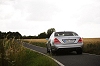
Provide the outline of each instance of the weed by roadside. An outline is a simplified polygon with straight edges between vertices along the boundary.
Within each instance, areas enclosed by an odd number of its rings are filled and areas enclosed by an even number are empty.
[[[42,55],[36,52],[34,52],[30,50],[23,47],[23,42],[21,40],[9,39],[1,39],[0,42],[0,66],[57,66],[57,65],[54,61],[49,58]]]

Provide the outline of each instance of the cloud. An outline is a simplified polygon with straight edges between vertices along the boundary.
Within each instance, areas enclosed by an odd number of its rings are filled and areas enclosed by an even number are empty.
[[[3,31],[19,31],[24,35],[36,35],[43,31],[45,31],[50,28],[54,28],[58,31],[68,30],[75,31],[79,32],[81,35],[88,36],[93,36],[90,33],[99,33],[94,35],[95,36],[100,36],[100,31],[98,31],[100,27],[100,1],[98,0],[61,0],[63,1],[59,0],[0,0],[0,30]],[[88,33],[84,33],[87,32],[90,31],[92,32]]]
[[[47,21],[52,20],[52,16],[56,11],[56,7],[53,5],[45,1],[37,0],[20,0],[22,1],[19,0],[17,4],[16,5],[17,9],[19,6],[19,8],[22,12],[23,16],[27,16],[24,18],[28,21]]]
[[[57,10],[56,6],[55,6],[52,4],[45,1],[37,0],[7,0],[3,1],[3,0],[1,2],[2,4],[0,6],[1,10],[0,8],[0,12],[1,16],[0,14],[0,19],[9,19],[17,21],[15,20],[20,20],[35,21],[47,21],[52,20],[52,16],[54,15]],[[15,18],[17,19],[14,19]]]
[[[87,22],[92,23],[90,22],[100,24],[99,20],[100,21],[99,17],[100,19],[100,5],[96,5],[98,6],[91,4],[91,5],[87,5],[81,8],[79,12],[78,13],[79,18],[78,16],[79,20],[78,21],[84,24],[85,23],[89,23]]]
[[[14,9],[12,5],[10,5],[0,4],[0,19],[7,19],[11,18],[12,15],[13,17],[13,13]]]

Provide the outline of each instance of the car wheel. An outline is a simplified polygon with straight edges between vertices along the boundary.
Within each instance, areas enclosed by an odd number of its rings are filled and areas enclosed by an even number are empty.
[[[52,56],[53,52],[51,46],[50,49],[50,53]]]
[[[54,52],[51,47],[50,49],[50,55],[55,56],[57,55],[55,50]]]
[[[77,54],[82,54],[82,48],[80,48],[76,50]]]
[[[50,51],[47,46],[47,53],[50,53]]]

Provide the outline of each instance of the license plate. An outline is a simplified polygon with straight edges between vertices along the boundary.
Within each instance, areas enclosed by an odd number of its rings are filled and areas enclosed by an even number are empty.
[[[65,43],[74,43],[75,41],[75,39],[63,39],[61,40]]]

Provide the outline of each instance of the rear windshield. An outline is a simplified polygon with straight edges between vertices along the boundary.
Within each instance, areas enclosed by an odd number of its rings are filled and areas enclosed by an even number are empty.
[[[57,32],[56,31],[55,36],[77,36],[79,35],[73,32]]]

